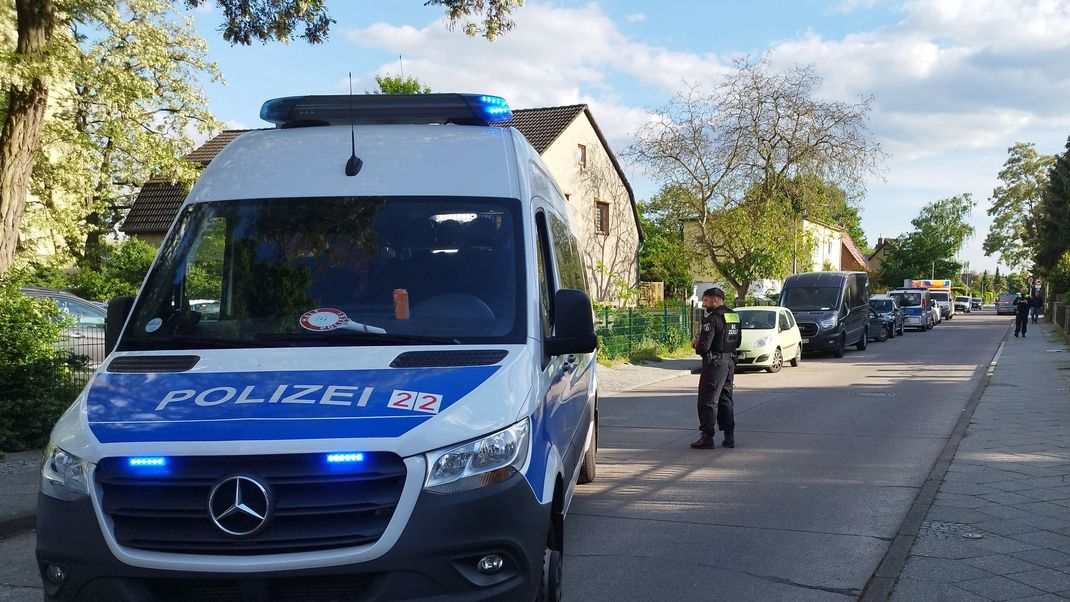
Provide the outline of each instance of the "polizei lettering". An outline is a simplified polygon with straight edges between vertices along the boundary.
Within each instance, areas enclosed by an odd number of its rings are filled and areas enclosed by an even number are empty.
[[[155,409],[158,413],[173,404],[193,403],[198,406],[209,407],[230,403],[237,404],[296,404],[365,407],[374,391],[372,387],[306,384],[284,384],[272,388],[252,385],[242,387],[220,386],[201,390],[183,389],[168,391],[159,402]]]

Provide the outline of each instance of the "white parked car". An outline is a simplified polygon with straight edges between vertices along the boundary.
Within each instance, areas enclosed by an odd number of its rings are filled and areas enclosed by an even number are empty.
[[[762,368],[771,373],[778,372],[786,360],[793,366],[798,366],[802,356],[801,335],[791,310],[780,306],[736,307],[740,320],[742,336],[740,346],[737,352],[737,367],[742,369],[751,367]]]

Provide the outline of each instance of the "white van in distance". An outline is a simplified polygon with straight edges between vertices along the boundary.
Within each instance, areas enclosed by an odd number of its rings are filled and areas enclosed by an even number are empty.
[[[597,430],[596,336],[582,261],[561,193],[535,151],[518,131],[489,125],[512,118],[507,104],[496,96],[438,94],[405,96],[308,96],[271,100],[260,114],[277,128],[243,133],[218,155],[187,197],[137,298],[116,298],[108,305],[107,344],[110,355],[54,429],[42,473],[36,552],[47,600],[559,600],[565,519],[576,484],[594,479]]]

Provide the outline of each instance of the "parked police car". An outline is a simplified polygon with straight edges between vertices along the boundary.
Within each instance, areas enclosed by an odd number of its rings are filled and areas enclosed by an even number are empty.
[[[48,600],[220,599],[276,600],[559,599],[565,519],[576,483],[594,479],[597,431],[594,325],[581,257],[561,193],[531,145],[516,130],[488,126],[511,118],[508,106],[497,96],[440,95],[308,97],[273,99],[260,112],[277,129],[247,132],[228,145],[208,167],[184,203],[137,299],[119,297],[109,304],[109,358],[53,430],[42,475],[36,550]]]

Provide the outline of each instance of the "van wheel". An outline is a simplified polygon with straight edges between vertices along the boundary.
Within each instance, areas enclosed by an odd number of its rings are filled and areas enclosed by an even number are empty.
[[[866,327],[863,332],[863,334],[860,340],[856,345],[856,349],[859,351],[863,351],[867,348],[868,344],[868,327]]]
[[[597,465],[597,441],[598,437],[597,418],[597,409],[596,415],[593,425],[593,430],[591,444],[589,448],[584,455],[577,482],[577,484],[587,484],[592,482],[596,479]]]
[[[766,371],[770,373],[775,373],[780,371],[783,365],[783,358],[782,353],[780,348],[778,347],[774,352],[772,363],[769,367],[766,368]]]
[[[801,359],[802,353],[801,343],[796,345],[796,350],[794,358],[790,360],[790,364],[794,367],[798,367],[800,363]]]
[[[556,535],[552,526],[548,533],[546,546],[544,552],[542,571],[542,578],[539,591],[536,597],[536,602],[559,602],[562,598],[563,557],[561,547],[556,540]]]
[[[845,342],[846,335],[841,333],[838,344],[836,348],[832,353],[833,357],[838,358],[843,358],[845,354],[846,340]]]

